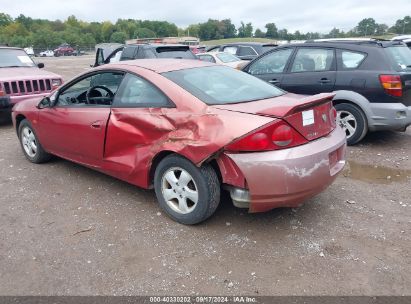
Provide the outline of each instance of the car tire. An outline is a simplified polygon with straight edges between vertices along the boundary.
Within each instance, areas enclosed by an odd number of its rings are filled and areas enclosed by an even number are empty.
[[[348,103],[340,103],[335,105],[335,109],[337,110],[337,124],[341,124],[340,125],[346,133],[347,137],[347,145],[354,145],[359,142],[364,138],[368,131],[367,119],[366,119],[365,115],[360,108],[352,104]]]
[[[156,195],[160,206],[165,213],[174,220],[182,224],[191,225],[197,224],[207,219],[214,213],[218,206],[220,201],[220,183],[217,175],[215,171],[211,166],[206,164],[198,168],[190,161],[178,155],[170,155],[163,159],[158,165],[155,171],[154,178],[154,186]]]
[[[31,162],[37,164],[46,162],[51,159],[52,155],[46,152],[42,147],[34,130],[32,126],[28,120],[25,119],[21,121],[18,130],[19,140],[24,154],[27,159]]]

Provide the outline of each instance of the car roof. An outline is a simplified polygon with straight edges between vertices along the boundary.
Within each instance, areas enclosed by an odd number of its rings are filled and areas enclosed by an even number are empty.
[[[399,45],[403,43],[400,41],[373,40],[332,40],[330,41],[310,41],[299,43],[294,43],[284,44],[277,47],[278,48],[288,47],[292,46],[303,47],[331,47],[338,48],[345,47],[343,48],[364,47],[386,47],[390,46]]]
[[[123,61],[102,66],[108,69],[115,67],[128,69],[132,70],[134,66],[137,67],[147,69],[153,71],[157,73],[161,73],[180,70],[194,68],[211,66],[215,65],[215,64],[199,60],[191,59],[181,59],[159,58],[154,59],[140,59],[127,61]]]

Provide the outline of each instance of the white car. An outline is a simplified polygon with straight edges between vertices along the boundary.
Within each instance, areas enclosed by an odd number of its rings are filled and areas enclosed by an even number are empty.
[[[201,60],[207,62],[211,62],[227,66],[238,69],[240,69],[249,61],[242,60],[236,56],[230,53],[226,52],[211,52],[207,53],[203,53],[195,55]]]
[[[50,50],[45,50],[47,51],[40,52],[39,55],[41,57],[54,57],[54,51]]]
[[[411,49],[411,35],[400,35],[402,36],[397,36],[391,39],[392,40],[402,41],[403,42]]]

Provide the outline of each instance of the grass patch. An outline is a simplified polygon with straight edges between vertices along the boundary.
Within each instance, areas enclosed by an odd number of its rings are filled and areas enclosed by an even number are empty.
[[[203,41],[202,40],[200,44],[209,45],[215,45],[231,43],[240,42],[260,42],[264,43],[271,42],[275,42],[276,40],[264,38],[253,38],[250,37],[246,38],[232,38],[215,40]]]

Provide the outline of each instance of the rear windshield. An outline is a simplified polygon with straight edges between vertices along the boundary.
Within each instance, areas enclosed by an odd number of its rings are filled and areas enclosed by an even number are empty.
[[[227,63],[241,61],[241,59],[230,53],[219,53],[216,55],[223,63]]]
[[[169,58],[188,59],[196,59],[195,55],[187,48],[188,49],[182,48],[171,48],[167,47],[165,48],[160,47],[156,48],[157,57],[160,58]]]
[[[241,103],[275,97],[282,95],[284,91],[248,74],[228,67],[220,66],[204,67],[181,70],[164,73],[162,75],[174,82],[187,91],[209,105],[221,105],[226,104]]]
[[[0,47],[0,68],[13,67],[34,67],[35,65],[31,58],[27,55],[25,51],[17,49],[1,49]]]
[[[411,70],[411,51],[408,47],[404,46],[394,46],[390,47],[387,47],[386,49],[390,59],[391,60],[395,70],[399,71],[410,70]]]
[[[263,53],[264,53],[274,48],[275,47],[277,46],[275,45],[263,45],[262,50],[263,48]]]

